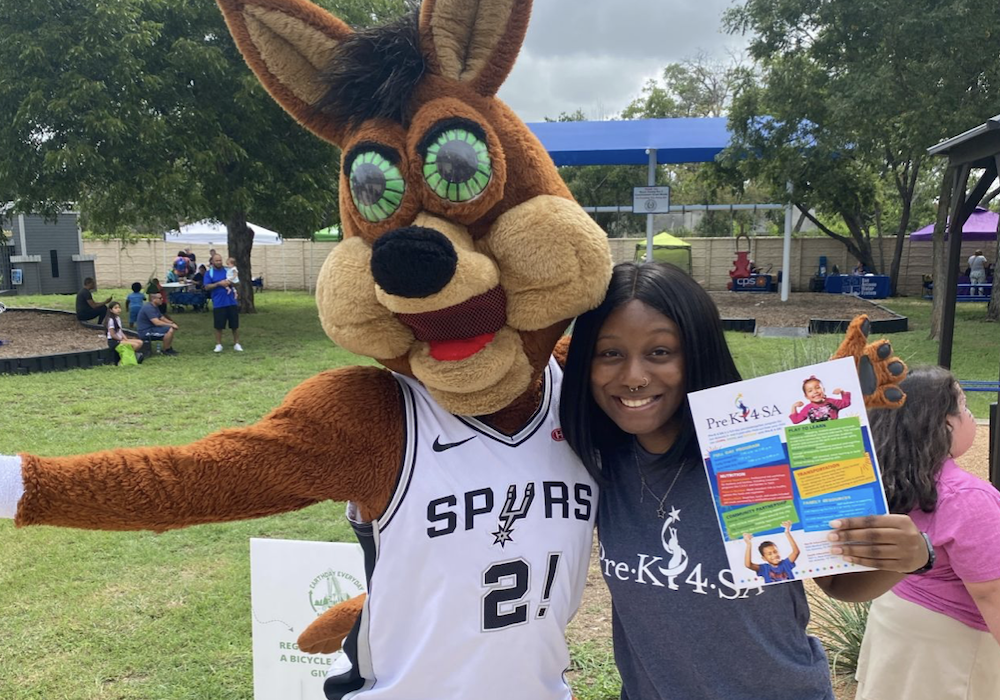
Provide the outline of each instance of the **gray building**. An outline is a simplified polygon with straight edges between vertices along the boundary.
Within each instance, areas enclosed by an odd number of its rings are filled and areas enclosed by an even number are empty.
[[[73,294],[81,289],[85,278],[94,276],[94,256],[83,254],[82,236],[76,212],[63,212],[53,219],[33,214],[8,214],[7,218],[12,235],[7,247],[9,258],[9,275],[4,271],[0,271],[5,277],[1,286],[9,288],[16,294]]]

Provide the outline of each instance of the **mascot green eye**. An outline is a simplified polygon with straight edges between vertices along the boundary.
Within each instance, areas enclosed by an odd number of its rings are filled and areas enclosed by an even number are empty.
[[[451,202],[460,203],[474,199],[486,189],[492,175],[492,163],[485,141],[470,131],[460,127],[446,130],[440,133],[427,148],[423,173],[428,184],[438,196]]]
[[[405,182],[399,169],[382,154],[376,151],[363,151],[354,158],[351,165],[349,178],[351,195],[357,209],[367,221],[375,223],[385,220],[397,211],[401,204],[405,190]]]

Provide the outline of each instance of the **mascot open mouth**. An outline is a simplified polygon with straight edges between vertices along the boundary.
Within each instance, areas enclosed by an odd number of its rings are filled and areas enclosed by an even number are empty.
[[[439,361],[459,361],[475,355],[490,343],[498,331],[505,326],[507,320],[505,291],[498,285],[482,294],[470,298],[462,303],[434,311],[411,314],[395,314],[399,321],[411,329],[416,339],[428,343],[431,357]]]

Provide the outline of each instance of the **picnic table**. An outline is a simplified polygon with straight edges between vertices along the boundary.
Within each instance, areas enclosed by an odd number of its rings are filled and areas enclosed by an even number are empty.
[[[190,306],[193,310],[202,311],[207,309],[207,297],[203,291],[196,290],[193,282],[162,283],[163,289],[167,292],[168,298],[167,303],[176,311],[182,311],[186,306]]]

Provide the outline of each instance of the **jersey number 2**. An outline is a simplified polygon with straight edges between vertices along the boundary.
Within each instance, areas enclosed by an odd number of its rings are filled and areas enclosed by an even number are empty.
[[[482,631],[493,631],[528,622],[529,614],[529,603],[523,600],[529,591],[531,582],[530,564],[522,558],[492,564],[483,574],[483,586],[490,590],[482,597]],[[561,555],[557,553],[549,553],[544,588],[536,617],[540,619],[545,617],[553,584]]]

